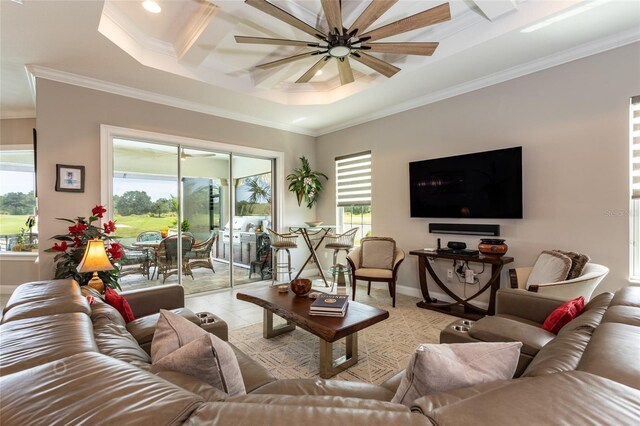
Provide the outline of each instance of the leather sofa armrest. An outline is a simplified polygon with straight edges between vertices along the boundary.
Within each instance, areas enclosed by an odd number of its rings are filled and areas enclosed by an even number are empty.
[[[566,300],[550,297],[546,297],[526,290],[505,288],[498,290],[496,294],[496,315],[509,315],[535,322],[535,323],[542,324],[551,312],[564,303]]]
[[[120,292],[125,297],[131,308],[135,317],[137,318],[158,313],[160,309],[164,309],[168,310],[182,308],[184,307],[184,290],[182,286],[176,285],[166,285],[145,289],[133,290]]]

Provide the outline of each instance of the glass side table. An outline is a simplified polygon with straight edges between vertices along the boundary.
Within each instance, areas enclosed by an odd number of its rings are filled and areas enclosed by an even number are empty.
[[[328,270],[332,277],[331,290],[332,294],[337,283],[337,289],[336,294],[347,294],[348,290],[346,283],[345,277],[348,277],[349,286],[352,286],[351,279],[351,267],[347,264],[348,265],[339,264],[331,266]]]

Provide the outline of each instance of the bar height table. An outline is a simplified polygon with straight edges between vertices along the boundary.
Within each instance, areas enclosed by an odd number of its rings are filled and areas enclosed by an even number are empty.
[[[300,269],[295,277],[296,280],[300,275],[311,259],[315,261],[322,279],[325,284],[325,287],[329,287],[321,264],[317,255],[316,250],[320,247],[326,236],[331,231],[337,227],[334,225],[320,225],[316,226],[304,225],[299,226],[290,226],[289,228],[291,232],[301,235],[310,251],[310,254]],[[311,238],[309,231],[316,231],[311,233],[315,238]],[[314,239],[316,242],[314,245]]]

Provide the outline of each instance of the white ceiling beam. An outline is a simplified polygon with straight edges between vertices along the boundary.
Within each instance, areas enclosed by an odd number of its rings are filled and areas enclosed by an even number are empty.
[[[507,13],[519,9],[515,0],[474,0],[474,2],[485,16],[491,21],[493,21],[497,18]]]
[[[205,49],[194,49],[193,47],[204,38],[203,36],[219,9],[218,5],[208,2],[203,2],[197,12],[193,15],[184,29],[180,34],[174,46],[178,60],[193,64],[200,64],[210,52]]]

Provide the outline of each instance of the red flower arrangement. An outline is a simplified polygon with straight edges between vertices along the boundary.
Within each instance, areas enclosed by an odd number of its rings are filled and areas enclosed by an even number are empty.
[[[44,251],[57,253],[54,259],[56,266],[55,279],[74,278],[81,285],[85,285],[90,279],[93,273],[78,273],[77,268],[83,257],[88,241],[97,238],[103,240],[107,246],[107,254],[115,270],[97,272],[105,286],[121,289],[118,282],[120,271],[119,264],[115,262],[123,256],[123,249],[121,245],[113,240],[115,238],[116,224],[112,221],[105,222],[102,227],[93,223],[104,217],[107,211],[102,205],[96,205],[92,210],[92,215],[87,218],[78,216],[75,220],[63,218],[56,218],[72,224],[68,229],[68,234],[55,235],[51,238],[61,243],[54,243],[53,247]]]

